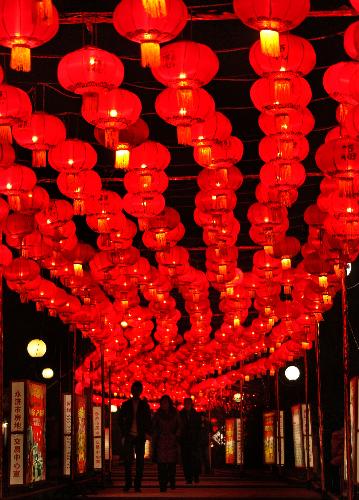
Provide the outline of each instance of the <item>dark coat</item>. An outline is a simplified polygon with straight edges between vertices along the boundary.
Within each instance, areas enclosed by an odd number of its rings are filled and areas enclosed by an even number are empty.
[[[142,440],[146,440],[146,434],[151,434],[151,413],[150,408],[146,400],[140,399],[138,405],[136,416],[137,424],[137,430],[138,438]],[[132,425],[134,416],[132,398],[131,398],[122,404],[119,414],[119,424],[122,436],[124,437],[129,436]]]
[[[184,408],[180,413],[182,434],[181,432],[181,442],[182,446],[200,447],[201,421],[200,415],[192,408],[188,413]]]
[[[153,420],[153,459],[158,463],[176,463],[178,460],[178,444],[181,433],[181,421],[178,412],[174,409],[168,413],[166,413],[160,409],[156,413]]]

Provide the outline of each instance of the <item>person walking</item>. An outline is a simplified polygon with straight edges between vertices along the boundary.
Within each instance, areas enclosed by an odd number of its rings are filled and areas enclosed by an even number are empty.
[[[149,406],[146,400],[140,398],[143,391],[143,384],[139,381],[132,383],[131,391],[132,397],[122,404],[119,414],[119,420],[121,433],[123,441],[123,446],[125,473],[125,482],[124,491],[128,492],[132,486],[132,464],[135,452],[136,460],[136,470],[134,484],[135,492],[141,492],[141,484],[143,475],[145,447],[145,441],[150,437],[151,431],[151,414]]]
[[[163,395],[160,400],[160,406],[153,419],[153,434],[152,438],[153,448],[153,457],[158,467],[158,479],[161,492],[166,492],[169,483],[171,489],[175,489],[176,485],[176,465],[178,458],[178,445],[181,432],[181,423],[179,415],[173,404],[172,399],[167,395]]]
[[[180,412],[182,432],[181,435],[181,450],[182,462],[185,479],[187,484],[192,484],[192,482],[199,483],[200,465],[200,441],[201,421],[199,415],[193,406],[193,402],[191,398],[184,398],[184,407]]]
[[[201,472],[207,475],[211,474],[210,460],[209,456],[210,450],[210,423],[205,413],[200,414],[201,421],[200,442],[200,454],[201,468]]]

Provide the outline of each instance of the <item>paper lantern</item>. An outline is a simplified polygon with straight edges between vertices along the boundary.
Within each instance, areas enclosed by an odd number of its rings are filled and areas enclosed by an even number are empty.
[[[260,31],[260,35],[261,45],[263,53],[269,56],[276,57],[280,57],[280,45],[279,32],[288,31],[299,25],[307,16],[310,10],[310,0],[255,0],[248,2],[245,0],[234,0],[234,9],[237,16],[241,19],[243,23],[251,27]]]
[[[126,128],[130,125],[134,124],[139,118],[142,108],[140,99],[133,93],[129,91],[121,89],[114,89],[109,91],[103,92],[99,95],[97,110],[89,110],[87,107],[82,109],[82,117],[91,124],[104,130],[105,134],[105,146],[115,149],[119,142],[119,131]]]
[[[1,172],[0,187],[0,192],[8,197],[9,206],[14,210],[21,210],[21,195],[32,191],[35,186],[37,180],[33,170],[27,167],[19,165],[15,165],[10,167],[9,167]]]
[[[33,339],[28,343],[27,347],[27,351],[30,356],[34,358],[41,357],[45,355],[47,349],[44,341],[40,339]]]
[[[191,127],[191,135],[192,139],[191,141],[196,150],[195,150],[201,163],[210,163],[212,155],[212,150],[211,146],[214,144],[224,142],[230,139],[232,130],[232,126],[228,118],[220,112],[216,112],[203,122],[195,124]]]
[[[163,170],[167,168],[170,163],[171,157],[168,148],[160,143],[153,141],[147,141],[142,144],[131,151],[131,154],[129,166],[129,170],[142,170],[146,169],[155,170]]]
[[[57,185],[61,193],[74,200],[74,215],[83,215],[85,211],[86,200],[98,196],[102,187],[100,175],[93,171],[89,171],[87,172],[81,172],[75,176],[62,171],[57,179]]]
[[[50,368],[44,368],[42,371],[42,377],[45,379],[52,379],[54,375],[54,371]]]
[[[11,128],[14,125],[20,124],[25,124],[29,119],[32,111],[32,107],[30,99],[27,93],[16,87],[10,85],[2,84],[0,87],[0,142],[6,142],[10,143],[12,141]]]
[[[72,140],[68,139],[60,143],[49,151],[49,160],[51,167],[60,172],[64,172],[73,173],[73,174],[92,169],[95,165],[97,161],[97,154],[94,148],[89,143],[78,140]]]
[[[302,107],[297,109],[287,109],[283,111],[279,110],[278,113],[271,114],[264,112],[259,116],[259,125],[262,131],[267,135],[272,135],[286,133],[293,133],[307,135],[313,130],[315,123],[312,113],[305,107]]]
[[[0,8],[0,45],[11,48],[11,55],[10,66],[13,70],[30,72],[31,68],[31,59],[30,50],[47,42],[55,36],[59,27],[59,22],[58,13],[56,9],[52,4],[50,0],[37,1],[29,0],[2,0]],[[44,11],[42,8],[40,11],[37,7],[45,3],[51,8]]]
[[[65,89],[83,96],[82,109],[87,111],[96,110],[98,105],[98,97],[100,93],[106,90],[110,90],[117,87],[122,83],[124,75],[124,68],[122,62],[116,55],[93,46],[87,46],[67,54],[60,60],[57,72],[59,82]]]
[[[243,154],[244,148],[242,141],[238,138],[234,136],[230,136],[227,140],[212,144],[210,151],[210,156],[202,153],[201,146],[194,148],[194,158],[197,163],[203,167],[211,169],[215,169],[223,167],[227,167],[238,163],[241,159]]]
[[[357,79],[357,74],[359,70],[359,65],[355,62],[340,62],[330,66],[325,72],[323,78],[323,84],[325,91],[329,94],[331,98],[341,103],[346,104],[355,105],[359,103],[358,96],[353,96],[353,91],[351,86],[353,81]]]
[[[46,167],[46,152],[53,147],[66,139],[66,130],[62,121],[56,117],[44,112],[34,112],[31,116],[28,122],[24,125],[19,126],[19,125],[14,126],[12,130],[13,136],[18,144],[28,149],[32,150],[32,167]]]
[[[186,24],[188,17],[188,12],[186,6],[182,0],[166,0],[166,15],[159,17],[152,17],[146,13],[143,4],[143,0],[121,0],[114,11],[113,18],[114,27],[121,35],[128,39],[141,44],[141,56],[142,66],[149,66],[154,67],[160,65],[160,43],[168,42],[177,36],[183,29]]]

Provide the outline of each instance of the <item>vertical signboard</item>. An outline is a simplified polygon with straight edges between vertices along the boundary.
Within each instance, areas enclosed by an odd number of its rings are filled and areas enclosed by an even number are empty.
[[[352,455],[353,479],[355,484],[359,484],[359,377],[353,377],[350,382],[350,400],[351,422],[352,431],[351,433]]]
[[[285,457],[285,446],[284,425],[284,412],[280,410],[279,415],[279,424],[277,421],[276,437],[277,447],[276,460],[276,464],[282,466],[284,465]],[[280,442],[280,447],[279,445]],[[280,457],[279,455],[280,452]]]
[[[225,460],[226,464],[235,464],[235,450],[236,452],[235,443],[235,418],[229,418],[225,420]]]
[[[76,447],[76,471],[78,474],[82,474],[86,472],[87,460],[87,425],[86,400],[85,396],[77,395],[75,397],[75,425]]]
[[[15,381],[11,383],[11,392],[10,457],[9,486],[29,484],[45,480],[46,476],[46,449],[45,434],[46,412],[46,385],[29,381]]]
[[[242,434],[241,419],[237,417],[236,422],[236,461],[237,465],[239,465],[243,464],[243,441]]]
[[[102,433],[101,410],[101,406],[93,406],[92,410],[93,434],[93,461],[94,459],[93,466],[95,470],[102,469],[102,449],[101,445]]]
[[[71,477],[71,444],[72,440],[71,433],[72,407],[72,398],[71,394],[63,394],[63,420],[62,424],[63,432],[63,475],[67,477]]]
[[[264,457],[264,463],[268,465],[272,465],[276,463],[275,454],[275,412],[273,411],[263,413],[263,435]]]
[[[292,419],[293,433],[294,449],[295,467],[301,468],[307,466],[307,441],[309,440],[309,467],[313,468],[313,441],[311,423],[310,405],[308,408],[308,424],[309,438],[307,440],[306,409],[306,404],[299,404],[292,407]]]

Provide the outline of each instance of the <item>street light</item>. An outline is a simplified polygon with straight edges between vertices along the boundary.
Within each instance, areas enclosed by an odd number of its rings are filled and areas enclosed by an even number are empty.
[[[46,352],[46,345],[44,341],[40,339],[33,339],[28,343],[27,347],[27,351],[30,356],[34,358],[38,358],[44,356]]]
[[[291,365],[287,367],[285,371],[285,377],[290,381],[295,381],[299,379],[300,375],[300,371],[298,367],[293,365]]]
[[[117,407],[116,405],[111,404],[111,413],[116,413],[118,408]]]
[[[54,374],[53,370],[50,368],[44,368],[42,371],[42,375],[44,379],[49,379],[53,378]]]

